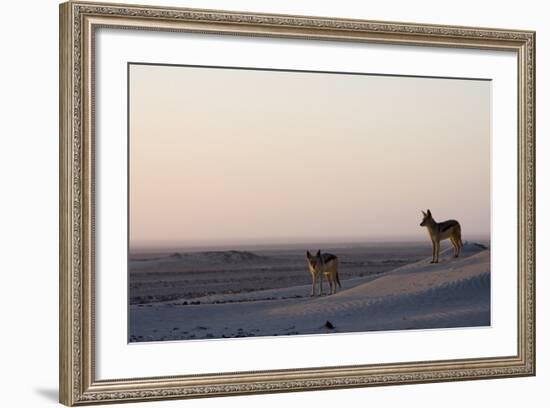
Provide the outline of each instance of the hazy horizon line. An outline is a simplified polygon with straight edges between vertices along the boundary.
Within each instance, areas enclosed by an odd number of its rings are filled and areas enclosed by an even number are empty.
[[[223,249],[227,250],[236,248],[253,247],[297,247],[309,245],[315,246],[316,245],[339,246],[358,244],[383,244],[406,243],[430,243],[429,239],[415,236],[397,238],[393,237],[359,238],[345,238],[341,239],[327,238],[320,238],[285,240],[281,239],[273,240],[237,240],[229,242],[214,241],[206,242],[205,241],[185,242],[145,243],[128,245],[129,252],[146,251],[168,251],[210,249]],[[474,240],[487,241],[491,241],[491,237],[487,235],[474,235],[462,238],[465,241]]]

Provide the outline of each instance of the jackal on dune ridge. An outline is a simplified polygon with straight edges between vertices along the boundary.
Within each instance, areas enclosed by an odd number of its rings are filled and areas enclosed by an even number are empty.
[[[440,241],[447,239],[449,239],[453,247],[455,258],[459,256],[461,248],[463,247],[461,236],[461,227],[458,221],[454,220],[449,220],[439,223],[435,221],[429,209],[426,212],[422,211],[423,219],[420,225],[427,228],[430,239],[432,243],[432,259],[431,263],[438,263],[439,259]]]

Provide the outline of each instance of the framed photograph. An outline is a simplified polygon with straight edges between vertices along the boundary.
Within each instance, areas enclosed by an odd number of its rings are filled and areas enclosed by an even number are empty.
[[[535,375],[535,32],[526,31],[143,6],[70,2],[60,5],[60,402],[73,405],[524,376]]]

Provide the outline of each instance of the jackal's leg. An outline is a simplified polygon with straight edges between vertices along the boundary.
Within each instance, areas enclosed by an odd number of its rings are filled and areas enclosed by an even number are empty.
[[[436,248],[435,253],[436,251],[436,256],[435,263],[438,263],[439,261],[440,242],[441,241],[436,241]]]
[[[456,247],[455,242],[452,236],[451,238],[450,236],[449,240],[451,243],[452,248],[453,246],[453,256],[456,256]]]
[[[323,286],[323,277],[322,273],[319,277],[319,282],[320,294],[321,296],[324,295]]]
[[[312,283],[311,296],[315,296],[316,282],[316,278],[314,274],[312,274]]]
[[[458,257],[459,255],[460,249],[460,245],[459,243],[455,238],[454,242],[455,240],[456,252],[455,257]]]
[[[436,245],[435,241],[432,240],[432,259],[431,263],[435,263],[435,257]]]
[[[450,240],[452,244],[454,252],[454,256],[455,258],[458,257],[459,245],[457,241],[456,242],[456,238],[452,237],[451,236]]]

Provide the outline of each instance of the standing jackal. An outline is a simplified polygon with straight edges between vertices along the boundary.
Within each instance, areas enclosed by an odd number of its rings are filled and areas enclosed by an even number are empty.
[[[427,213],[422,210],[423,219],[419,226],[426,226],[432,243],[432,259],[431,263],[438,263],[439,259],[440,241],[447,239],[451,241],[454,251],[454,258],[458,257],[460,253],[460,249],[464,246],[461,239],[461,228],[459,222],[455,220],[449,220],[439,223],[434,220],[430,211],[428,208]]]
[[[323,253],[322,255],[319,249],[316,254],[312,255],[308,250],[306,253],[306,259],[309,270],[312,275],[312,287],[311,296],[315,296],[315,287],[317,279],[319,280],[320,295],[323,295],[323,278],[326,277],[329,282],[331,294],[336,293],[336,285],[341,286],[339,279],[338,268],[338,257],[329,253]]]

